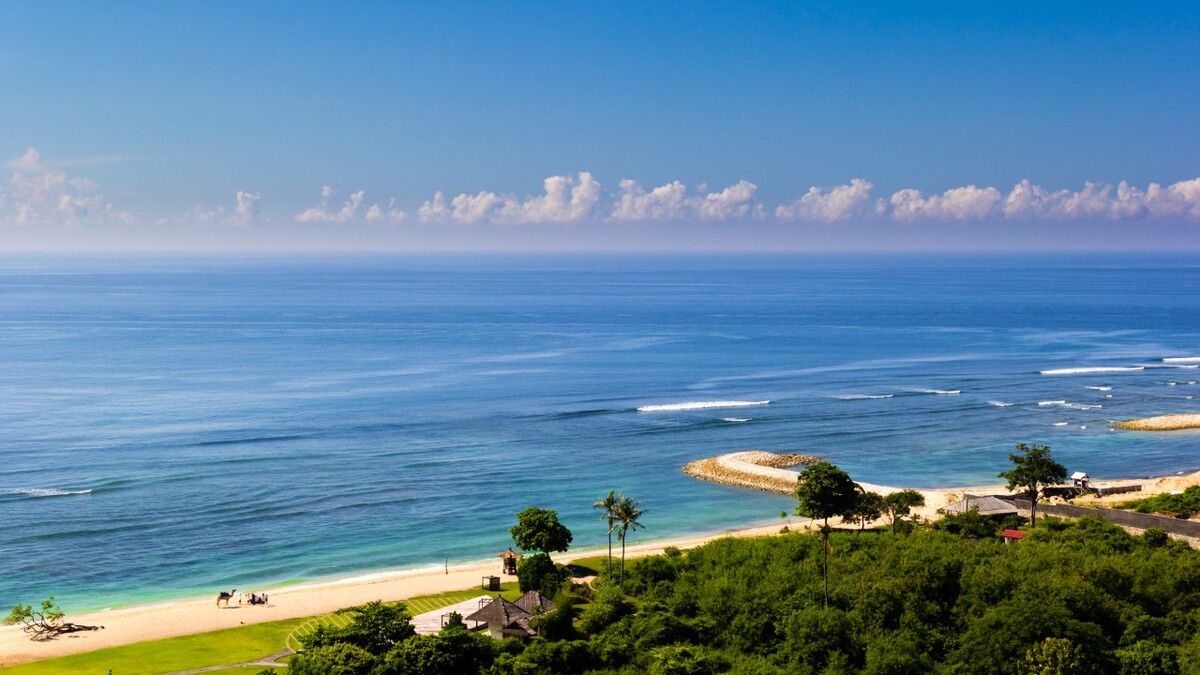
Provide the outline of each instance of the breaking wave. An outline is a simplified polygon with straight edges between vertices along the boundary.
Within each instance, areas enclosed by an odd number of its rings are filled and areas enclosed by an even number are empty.
[[[92,489],[78,490],[67,490],[48,488],[0,488],[0,495],[7,495],[33,497],[50,497],[88,494],[92,493]]]
[[[699,410],[721,408],[735,408],[768,405],[770,400],[756,401],[733,401],[705,401],[641,406],[637,408],[637,412],[669,412]]]
[[[1054,406],[1077,410],[1086,410],[1102,408],[1104,406],[1097,404],[1075,404],[1063,400],[1038,401],[1038,405],[1044,407]]]
[[[1016,404],[1008,403],[999,401],[988,401],[988,404],[997,407],[1010,407]]]
[[[1092,390],[1099,391],[1109,391],[1113,388],[1110,386],[1088,386],[1087,388]]]
[[[850,394],[846,395],[840,395],[833,397],[839,400],[863,400],[886,399],[893,398],[893,394]]]
[[[728,423],[743,423],[751,421],[751,418],[725,417],[721,420]]]
[[[1200,364],[1200,357],[1167,357],[1162,359],[1162,363],[1170,363],[1174,364],[1181,363],[1193,363]]]
[[[1131,366],[1129,367],[1094,367],[1072,368],[1045,370],[1039,371],[1041,375],[1069,375],[1090,374],[1109,373],[1132,372],[1145,370],[1145,366]]]
[[[922,389],[915,389],[914,392],[921,393],[939,395],[957,395],[961,394],[961,390],[950,390],[928,389],[920,388]]]

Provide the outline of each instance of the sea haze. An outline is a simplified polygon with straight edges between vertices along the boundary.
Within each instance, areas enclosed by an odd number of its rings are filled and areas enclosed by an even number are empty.
[[[994,482],[1017,441],[1047,443],[1068,467],[1106,478],[1197,469],[1196,435],[1110,432],[1109,420],[1200,410],[1200,258],[1177,256],[1101,257],[625,256],[456,256],[411,257],[8,257],[0,264],[0,607],[53,595],[74,611],[281,583],[490,558],[506,546],[515,511],[532,504],[557,509],[581,546],[603,545],[606,533],[590,504],[612,488],[640,497],[646,509],[644,538],[695,533],[778,519],[790,499],[702,483],[679,472],[689,460],[747,448],[820,453],[866,482],[927,486]]]

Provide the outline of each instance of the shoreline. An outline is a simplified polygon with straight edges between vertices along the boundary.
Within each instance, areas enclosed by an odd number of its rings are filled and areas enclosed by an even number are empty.
[[[31,642],[16,626],[0,626],[0,668],[112,647],[287,619],[312,617],[375,600],[400,601],[419,596],[480,587],[482,576],[497,575],[508,581],[516,578],[500,574],[500,560],[485,559],[447,566],[432,564],[409,568],[360,573],[338,578],[306,580],[284,585],[255,589],[269,594],[272,602],[266,607],[248,606],[215,607],[214,596],[191,597],[67,615],[67,619],[75,623],[105,626],[104,630],[82,633],[42,643]],[[776,535],[785,527],[793,531],[810,529],[810,520],[795,515],[785,519],[769,519],[724,530],[646,540],[626,547],[627,557],[655,555],[670,547],[689,549],[724,537],[751,537]],[[929,519],[940,508],[969,494],[991,494],[1008,491],[1001,484],[940,488],[913,488],[926,497],[926,506],[913,510],[913,515]],[[1143,483],[1145,494],[1182,490],[1187,484],[1200,484],[1200,471],[1151,478],[1098,480],[1097,485]],[[606,555],[607,546],[575,550],[555,556],[556,562],[569,563],[578,559]],[[770,466],[755,464],[756,472],[781,472],[790,474],[793,486],[796,472],[780,468],[768,457],[754,456]],[[865,489],[885,494],[905,488],[860,483]],[[1138,497],[1135,493],[1122,496],[1124,500]],[[777,484],[772,492],[783,493]],[[779,475],[769,482],[778,483]]]

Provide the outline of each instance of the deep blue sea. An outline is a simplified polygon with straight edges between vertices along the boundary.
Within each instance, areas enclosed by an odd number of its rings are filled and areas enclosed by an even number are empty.
[[[994,482],[1017,441],[1046,443],[1067,467],[1099,477],[1126,477],[1200,469],[1200,433],[1146,434],[1109,431],[1109,420],[1200,410],[1200,257],[1194,255],[1054,256],[549,255],[301,257],[0,257],[0,608],[54,594],[68,611],[76,611],[402,568],[489,559],[508,545],[515,512],[531,504],[557,509],[579,547],[603,545],[606,533],[591,505],[611,488],[637,496],[648,511],[638,541],[778,520],[789,499],[699,482],[679,471],[690,460],[746,448],[820,453],[865,482],[925,486]],[[715,401],[770,402],[729,408],[680,405]]]

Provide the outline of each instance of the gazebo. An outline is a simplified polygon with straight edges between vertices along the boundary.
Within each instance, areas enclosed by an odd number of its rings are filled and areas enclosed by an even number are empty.
[[[497,639],[508,637],[527,638],[538,635],[537,630],[530,626],[530,620],[536,616],[555,609],[554,603],[548,598],[537,591],[528,591],[514,603],[498,597],[463,619],[486,624],[490,637]]]
[[[510,547],[496,556],[502,559],[502,570],[504,574],[514,575],[517,574],[517,560],[523,555],[515,551]]]
[[[490,637],[497,639],[508,637],[529,637],[537,634],[529,626],[528,621],[533,615],[515,604],[502,598],[498,597],[468,616],[464,617],[464,621],[472,621],[486,624]]]

